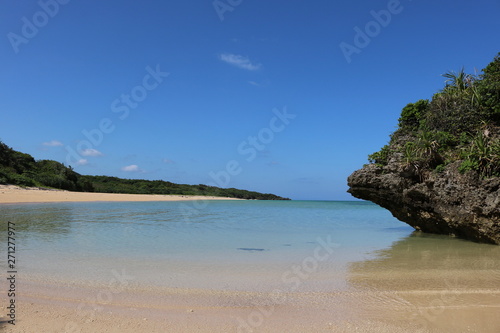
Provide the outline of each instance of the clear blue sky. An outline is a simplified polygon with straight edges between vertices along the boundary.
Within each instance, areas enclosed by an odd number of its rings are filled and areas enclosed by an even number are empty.
[[[469,73],[484,68],[500,50],[500,0],[455,1],[383,0],[337,1],[276,0],[272,1],[229,0],[214,1],[130,1],[27,0],[23,1],[3,1],[0,5],[1,96],[0,101],[1,123],[0,139],[15,149],[32,154],[36,159],[53,159],[73,166],[78,173],[149,179],[162,179],[180,183],[194,184],[218,182],[227,186],[273,193],[297,199],[348,200],[346,177],[367,162],[367,156],[385,144],[395,127],[402,107],[421,98],[428,98],[443,86],[442,73],[464,67]],[[356,34],[355,27],[368,34],[369,42]],[[84,135],[84,130],[91,134],[91,140]],[[377,22],[372,12],[380,13]]]

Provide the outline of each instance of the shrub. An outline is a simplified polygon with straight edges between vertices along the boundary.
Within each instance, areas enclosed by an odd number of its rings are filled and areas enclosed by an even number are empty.
[[[422,100],[408,104],[402,109],[398,128],[391,136],[390,146],[385,146],[378,152],[369,155],[369,162],[387,166],[392,153],[398,151],[397,157],[401,156],[401,165],[407,175],[419,176],[421,181],[428,171],[442,172],[448,164],[458,161],[461,163],[459,168],[461,172],[476,170],[482,177],[500,176],[500,52],[491,63],[483,70],[483,74],[479,76],[465,73],[463,68],[456,72],[451,71],[442,75],[446,78],[446,84],[444,88],[433,96],[431,100]]]
[[[369,162],[381,165],[387,165],[390,152],[391,152],[389,145],[385,145],[381,150],[370,155],[368,157]]]
[[[439,144],[439,147],[444,149],[456,146],[457,145],[459,141],[456,137],[456,136],[448,132],[442,131],[438,131],[432,134],[435,141]]]
[[[36,184],[34,180],[25,176],[26,175],[18,174],[13,174],[9,180],[9,182],[15,185],[26,186],[35,186]]]
[[[430,103],[426,123],[430,130],[447,132],[455,135],[459,135],[464,132],[468,133],[472,133],[476,132],[478,128],[487,116],[487,110],[480,106],[474,106],[468,98],[460,95],[452,94],[446,94],[442,93],[436,95]]]
[[[435,169],[436,172],[439,173],[440,173],[444,172],[445,168],[445,165],[443,164],[439,164]]]
[[[464,159],[459,169],[462,173],[469,170],[477,170],[482,176],[487,177],[497,175],[500,173],[500,139],[492,140],[488,135],[488,130],[480,130],[472,140],[468,148],[462,152],[462,156]]]
[[[421,126],[421,122],[423,121],[426,114],[427,109],[429,105],[429,100],[420,100],[415,103],[410,103],[405,106],[402,110],[401,115],[399,119],[399,128],[405,131],[412,131],[416,130]]]
[[[461,132],[459,138],[459,143],[463,145],[468,144],[471,140],[471,138],[469,134],[465,132]]]
[[[498,125],[500,125],[500,52],[494,59],[487,67],[483,69],[483,75],[481,75],[481,79],[478,83],[478,89],[481,99],[482,104],[487,110],[488,115],[490,120],[491,120]]]
[[[462,162],[458,169],[460,173],[465,173],[465,172],[473,170],[476,171],[478,170],[478,165],[476,161],[470,160],[469,159],[462,161]]]

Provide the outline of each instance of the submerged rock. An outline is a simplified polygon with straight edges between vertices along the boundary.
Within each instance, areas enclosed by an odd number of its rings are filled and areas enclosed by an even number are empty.
[[[496,177],[487,179],[481,177],[475,172],[459,173],[458,162],[448,165],[442,172],[430,171],[418,177],[413,173],[406,170],[396,163],[390,163],[385,166],[370,164],[350,175],[348,179],[349,191],[354,197],[373,202],[390,211],[394,217],[423,232],[452,235],[469,240],[486,243],[500,244],[500,178]]]

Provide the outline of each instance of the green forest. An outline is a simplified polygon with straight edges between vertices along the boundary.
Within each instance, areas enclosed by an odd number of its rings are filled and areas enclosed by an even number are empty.
[[[76,172],[72,168],[53,160],[35,160],[31,155],[17,151],[0,141],[0,184],[9,184],[30,187],[41,187],[75,191],[110,193],[149,194],[194,195],[228,197],[244,199],[269,200],[290,200],[281,196],[231,188],[222,188],[204,185],[194,185],[178,184],[161,180],[123,179],[115,177],[82,175]]]
[[[434,94],[430,100],[425,99],[406,105],[402,110],[397,129],[391,136],[390,142],[379,151],[369,156],[369,162],[383,166],[397,162],[401,164],[405,172],[413,173],[415,177],[421,178],[428,172],[442,172],[451,164],[463,173],[473,171],[484,177],[500,176],[500,53],[483,70],[479,75],[465,73],[464,69],[448,72],[442,75],[447,80],[443,89]]]

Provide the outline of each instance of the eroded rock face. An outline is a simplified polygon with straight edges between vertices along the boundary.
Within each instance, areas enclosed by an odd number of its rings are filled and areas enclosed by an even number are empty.
[[[349,191],[356,198],[371,201],[387,209],[398,219],[423,232],[454,235],[461,238],[486,243],[500,244],[500,178],[481,179],[474,171],[464,174],[458,173],[458,162],[448,165],[441,174],[433,171],[419,177],[410,172],[403,171],[403,168],[390,163],[383,167],[372,164],[354,172],[348,179]]]

